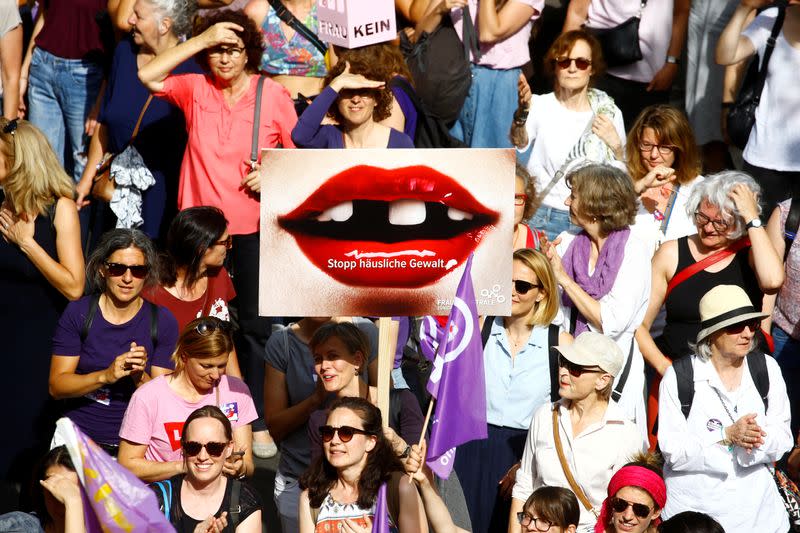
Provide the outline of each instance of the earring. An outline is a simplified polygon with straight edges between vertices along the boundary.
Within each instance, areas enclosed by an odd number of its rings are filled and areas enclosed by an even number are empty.
[[[355,367],[354,370],[355,375],[359,375],[360,369],[357,367]]]

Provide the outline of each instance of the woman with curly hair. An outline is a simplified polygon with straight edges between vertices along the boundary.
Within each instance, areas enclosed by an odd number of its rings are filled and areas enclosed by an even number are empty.
[[[297,146],[305,148],[414,148],[413,141],[408,135],[380,123],[392,114],[392,93],[387,87],[388,79],[381,75],[373,64],[360,58],[354,57],[337,63],[325,77],[326,87],[300,117],[292,133],[292,138]],[[322,124],[326,115],[336,121],[337,125]]]
[[[540,231],[531,227],[529,221],[536,211],[538,203],[535,180],[523,165],[517,161],[515,171],[514,221],[515,222],[513,247],[514,251],[524,248],[539,249],[541,240],[544,234]]]
[[[371,530],[378,493],[382,484],[387,483],[386,498],[390,524],[393,531],[412,532],[428,532],[427,523],[416,487],[411,484],[389,442],[383,434],[380,411],[367,400],[355,397],[343,397],[332,403],[326,425],[319,427],[325,454],[313,464],[300,480],[303,490],[299,505],[300,533],[312,533],[317,530],[332,531],[337,530],[359,532]]]

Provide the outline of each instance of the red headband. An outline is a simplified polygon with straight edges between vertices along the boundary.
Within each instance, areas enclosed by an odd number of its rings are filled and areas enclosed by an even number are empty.
[[[657,473],[645,467],[633,465],[629,465],[622,468],[613,475],[608,486],[608,498],[603,502],[601,512],[595,527],[595,533],[603,533],[611,516],[608,502],[609,498],[617,494],[619,490],[627,486],[637,487],[646,491],[654,500],[659,509],[663,509],[666,503],[666,487],[663,478]],[[656,523],[661,522],[657,518]]]

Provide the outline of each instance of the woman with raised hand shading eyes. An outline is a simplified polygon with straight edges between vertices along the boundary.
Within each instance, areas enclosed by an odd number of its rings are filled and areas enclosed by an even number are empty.
[[[116,456],[119,443],[119,428],[130,398],[137,388],[152,378],[171,371],[173,367],[170,356],[174,348],[178,333],[176,320],[167,309],[147,302],[141,296],[143,289],[156,281],[154,266],[157,256],[152,242],[140,230],[116,229],[105,233],[87,263],[87,277],[93,293],[69,304],[60,318],[54,336],[49,381],[50,394],[56,399],[65,401],[65,413],[82,431],[110,453]]]
[[[366,57],[353,57],[337,63],[325,77],[326,87],[300,116],[291,136],[297,146],[305,148],[414,148],[413,140],[404,133],[379,123],[390,116],[392,109],[392,94],[387,85],[389,79],[375,79],[378,69],[367,63]],[[338,125],[323,124],[326,115],[333,119]]]
[[[161,508],[178,533],[260,533],[262,529],[261,499],[257,491],[244,481],[228,476],[227,468],[231,457],[236,455],[235,437],[229,418],[216,405],[206,405],[191,412],[185,422],[179,444],[179,450],[182,454],[183,472],[168,479],[151,484]]]
[[[233,347],[230,322],[213,317],[201,317],[189,323],[182,332],[173,355],[176,372],[152,380],[133,395],[120,430],[121,440],[119,462],[144,481],[158,481],[185,472],[185,464],[176,445],[181,434],[182,421],[194,410],[205,405],[213,405],[221,408],[233,425],[233,453],[226,459],[223,470],[226,475],[240,478],[254,473],[251,423],[257,416],[247,385],[238,378],[226,375],[226,370]]]

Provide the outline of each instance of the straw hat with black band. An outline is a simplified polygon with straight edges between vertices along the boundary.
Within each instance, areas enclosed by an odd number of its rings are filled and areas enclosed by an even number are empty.
[[[699,343],[714,333],[732,325],[766,317],[770,315],[756,310],[743,288],[736,285],[718,285],[706,293],[700,301],[699,308],[701,319],[701,329],[697,336],[697,342]]]

